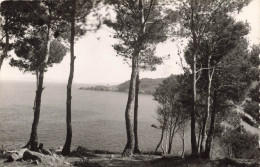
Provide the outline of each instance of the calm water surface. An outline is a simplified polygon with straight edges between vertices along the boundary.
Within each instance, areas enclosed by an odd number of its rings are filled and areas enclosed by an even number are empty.
[[[112,151],[122,151],[126,143],[126,135],[124,118],[124,114],[127,98],[127,93],[80,90],[79,87],[84,86],[79,84],[74,84],[72,92],[72,116],[73,136],[72,147],[74,148],[79,145],[92,149],[100,149]],[[35,82],[0,81],[0,144],[7,148],[14,148],[24,146],[28,140],[30,134],[33,117],[33,105],[35,93]],[[42,103],[40,121],[38,129],[39,139],[46,147],[54,148],[64,145],[66,134],[66,111],[65,107],[66,101],[66,84],[62,83],[46,83],[42,98]],[[151,95],[140,95],[139,100],[139,141],[141,150],[153,151],[160,138],[160,131],[151,127],[151,124],[156,124],[155,113],[157,104]],[[179,141],[177,137],[175,144],[176,148],[172,149],[176,152],[181,151],[181,144],[177,144]]]

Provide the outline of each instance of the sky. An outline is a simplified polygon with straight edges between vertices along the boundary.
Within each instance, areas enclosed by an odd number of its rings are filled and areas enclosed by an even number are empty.
[[[96,33],[88,33],[76,42],[75,47],[75,55],[76,57],[75,62],[74,83],[99,84],[109,84],[111,85],[121,83],[130,79],[131,69],[128,64],[125,63],[121,57],[117,57],[112,45],[116,43],[116,39],[111,36],[113,32],[108,27],[103,27]],[[177,55],[177,46],[181,43],[169,41],[164,42],[157,45],[156,54],[159,56],[171,55],[166,59],[162,65],[158,66],[156,71],[151,72],[147,71],[139,73],[141,78],[162,78],[167,77],[172,74],[178,74],[182,73],[180,65],[180,59]],[[240,14],[236,17],[238,20],[247,21],[251,27],[251,31],[247,38],[251,44],[256,44],[260,43],[260,0],[253,0],[248,6],[244,8]],[[70,57],[68,53],[60,64],[56,64],[51,68],[49,68],[45,75],[45,82],[67,82],[69,74]],[[4,61],[0,74],[0,80],[12,80],[35,81],[35,76],[29,73],[23,73],[16,68],[10,67],[8,59]]]

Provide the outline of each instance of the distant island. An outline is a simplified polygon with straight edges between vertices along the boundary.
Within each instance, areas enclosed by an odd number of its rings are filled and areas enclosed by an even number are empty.
[[[118,85],[112,85],[114,86],[106,85],[99,85],[95,86],[81,87],[78,89],[85,90],[103,91],[126,92],[128,92],[130,80],[125,82]],[[152,94],[154,93],[156,89],[159,85],[165,78],[158,78],[154,79],[148,78],[143,78],[141,79],[140,80],[140,91],[138,91],[142,94]]]

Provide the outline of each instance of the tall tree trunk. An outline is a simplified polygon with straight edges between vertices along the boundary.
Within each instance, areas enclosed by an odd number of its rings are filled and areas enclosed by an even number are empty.
[[[172,142],[173,140],[171,136],[169,134],[169,143],[168,154],[171,154],[172,146]]]
[[[178,114],[174,122],[173,119],[173,114],[171,117],[171,125],[169,139],[169,143],[168,154],[171,154],[172,146],[173,138],[176,132],[176,128],[179,126],[181,125],[178,125],[180,116],[180,115],[179,111]],[[171,107],[172,105],[172,111],[173,109],[174,104],[172,102]],[[174,112],[173,110],[172,113]]]
[[[163,154],[165,154],[164,145],[164,136],[163,136],[161,145],[162,153]]]
[[[39,70],[36,70],[35,74],[36,72],[36,90],[38,88],[39,80]],[[33,108],[35,111],[36,105],[36,101],[37,93],[36,93],[34,102],[34,106]]]
[[[9,46],[9,40],[8,27],[6,26],[4,31],[5,33],[5,40],[6,38],[4,52],[3,53],[0,57],[0,71],[1,73],[1,69],[4,59],[7,58],[8,54]],[[7,16],[5,19],[6,19],[6,22],[8,22]]]
[[[205,116],[203,120],[202,135],[200,147],[200,153],[202,153],[203,154],[205,150],[204,149],[204,145],[206,148],[205,140],[207,133],[206,135],[207,130],[208,118],[210,113],[210,109],[211,93],[211,89],[212,77],[214,73],[214,68],[211,73],[211,63],[210,65],[211,56],[209,56],[207,64],[207,69],[208,67],[207,71],[208,79],[207,96],[207,110],[205,114]]]
[[[134,153],[141,153],[141,150],[139,149],[138,140],[138,104],[139,88],[140,81],[139,78],[139,70],[138,70],[136,78],[136,83],[135,87],[136,85],[135,92],[135,97],[134,112],[134,132],[135,140]],[[138,64],[137,67],[138,69]]]
[[[132,156],[134,147],[134,132],[132,123],[131,119],[132,115],[131,110],[132,104],[135,94],[136,81],[138,73],[138,58],[139,54],[143,39],[143,35],[145,32],[145,25],[143,4],[142,0],[139,0],[139,10],[141,11],[140,16],[140,25],[142,25],[140,31],[140,33],[138,37],[136,49],[135,47],[132,58],[132,71],[130,81],[129,91],[128,95],[128,99],[125,112],[126,129],[127,135],[127,143],[122,154],[124,156]]]
[[[168,147],[167,142],[168,144],[168,129],[166,129],[165,142],[165,150],[164,154],[167,154]]]
[[[183,126],[181,138],[182,138],[182,152],[181,157],[184,158],[185,146],[185,127],[183,123],[184,128]]]
[[[126,131],[127,133],[127,143],[122,154],[124,156],[132,156],[133,152],[134,144],[134,135],[132,121],[132,116],[131,109],[133,101],[135,94],[135,87],[138,70],[137,65],[139,51],[136,50],[134,54],[133,53],[132,64],[132,71],[130,81],[129,91],[128,95],[128,99],[125,112]]]
[[[213,100],[213,106],[211,114],[211,120],[208,134],[206,142],[205,149],[204,157],[208,159],[210,158],[211,147],[212,145],[213,138],[215,127],[215,117],[216,113],[217,101],[217,92],[214,91]]]
[[[200,148],[200,154],[204,154],[202,153],[206,150],[204,150],[205,141],[207,126],[207,122],[209,115],[209,106],[210,108],[209,104],[209,100],[210,100],[208,96],[207,98],[208,103],[207,106],[207,110],[203,119],[202,124],[201,137],[200,142],[200,146],[199,144]],[[210,93],[209,90],[208,93]]]
[[[193,79],[193,107],[190,114],[191,120],[191,138],[192,156],[198,156],[198,149],[196,139],[196,115],[195,115],[197,108],[196,109],[197,103],[197,94],[196,90],[197,74],[196,68],[197,62],[197,55],[196,57],[198,45],[196,31],[195,33],[194,18],[194,1],[192,0],[191,3],[191,34],[192,32],[193,45],[194,45],[192,53],[193,57],[193,67],[192,71]]]
[[[1,73],[1,68],[4,60],[4,56],[2,55],[1,54],[0,61],[0,71]]]
[[[168,151],[167,149],[168,154],[171,154],[172,146],[173,139],[175,132],[175,128],[177,127],[172,127],[170,128],[169,139],[169,144]],[[173,126],[172,124],[171,126]]]
[[[42,92],[44,88],[43,87],[44,73],[46,65],[47,64],[50,53],[50,48],[51,36],[52,32],[51,29],[50,24],[48,24],[47,33],[47,43],[46,54],[45,59],[39,68],[39,71],[36,71],[37,78],[38,78],[36,82],[37,82],[37,87],[35,99],[34,104],[34,116],[30,138],[28,142],[24,147],[28,148],[34,151],[36,151],[38,148],[38,139],[37,130],[39,122],[41,105],[41,100]]]
[[[72,7],[71,18],[71,29],[70,48],[70,60],[71,58],[70,66],[70,70],[67,87],[67,91],[66,108],[66,117],[67,131],[66,140],[62,150],[62,154],[65,155],[71,154],[70,153],[70,151],[72,139],[72,134],[71,115],[71,109],[72,93],[72,89],[71,91],[74,74],[74,62],[76,57],[74,55],[74,47],[75,29],[75,19],[76,5],[76,1],[73,1]]]
[[[194,54],[193,57],[193,71],[192,69],[193,77],[193,107],[190,114],[191,120],[191,140],[192,154],[193,156],[197,156],[198,154],[198,150],[196,140],[196,115],[195,117],[196,109],[197,98],[196,95],[196,84],[197,80],[196,73],[196,54]]]
[[[204,151],[204,143],[205,145],[204,139],[206,135],[206,125],[208,117],[207,110],[202,121],[201,134],[200,133],[201,138],[200,139],[199,138],[200,142],[198,146],[200,148],[199,152],[201,155]]]
[[[199,130],[197,143],[198,149],[200,147],[201,135],[202,129],[202,125],[197,126],[199,127]]]
[[[40,71],[39,69],[39,77],[37,79],[37,87],[35,99],[34,116],[32,126],[30,137],[29,141],[25,147],[26,147],[34,151],[37,151],[38,147],[38,136],[37,131],[39,122],[40,114],[41,103],[41,99],[43,88],[44,70],[45,69],[41,69]]]
[[[155,153],[157,153],[159,148],[162,143],[164,136],[164,132],[165,130],[162,126],[162,131],[160,140],[157,146],[156,145]]]
[[[169,154],[171,153],[172,142],[173,134],[173,117],[171,114],[170,126],[169,131],[169,135],[168,146],[169,144],[168,150],[166,150],[168,155]]]

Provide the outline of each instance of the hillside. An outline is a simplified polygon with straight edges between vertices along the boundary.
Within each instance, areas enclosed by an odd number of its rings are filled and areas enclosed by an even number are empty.
[[[140,81],[140,93],[147,94],[152,94],[156,89],[163,80],[165,78],[150,79],[152,78],[142,78]],[[127,81],[121,84],[117,85],[118,91],[123,92],[127,92],[129,88],[130,81]]]
[[[140,93],[145,94],[152,94],[163,80],[165,79],[163,78],[152,79],[150,78],[144,78],[140,79]],[[78,89],[87,90],[104,91],[109,91],[124,92],[128,92],[130,81],[127,81],[118,85],[110,86],[104,85],[100,85],[88,87],[81,87]]]

